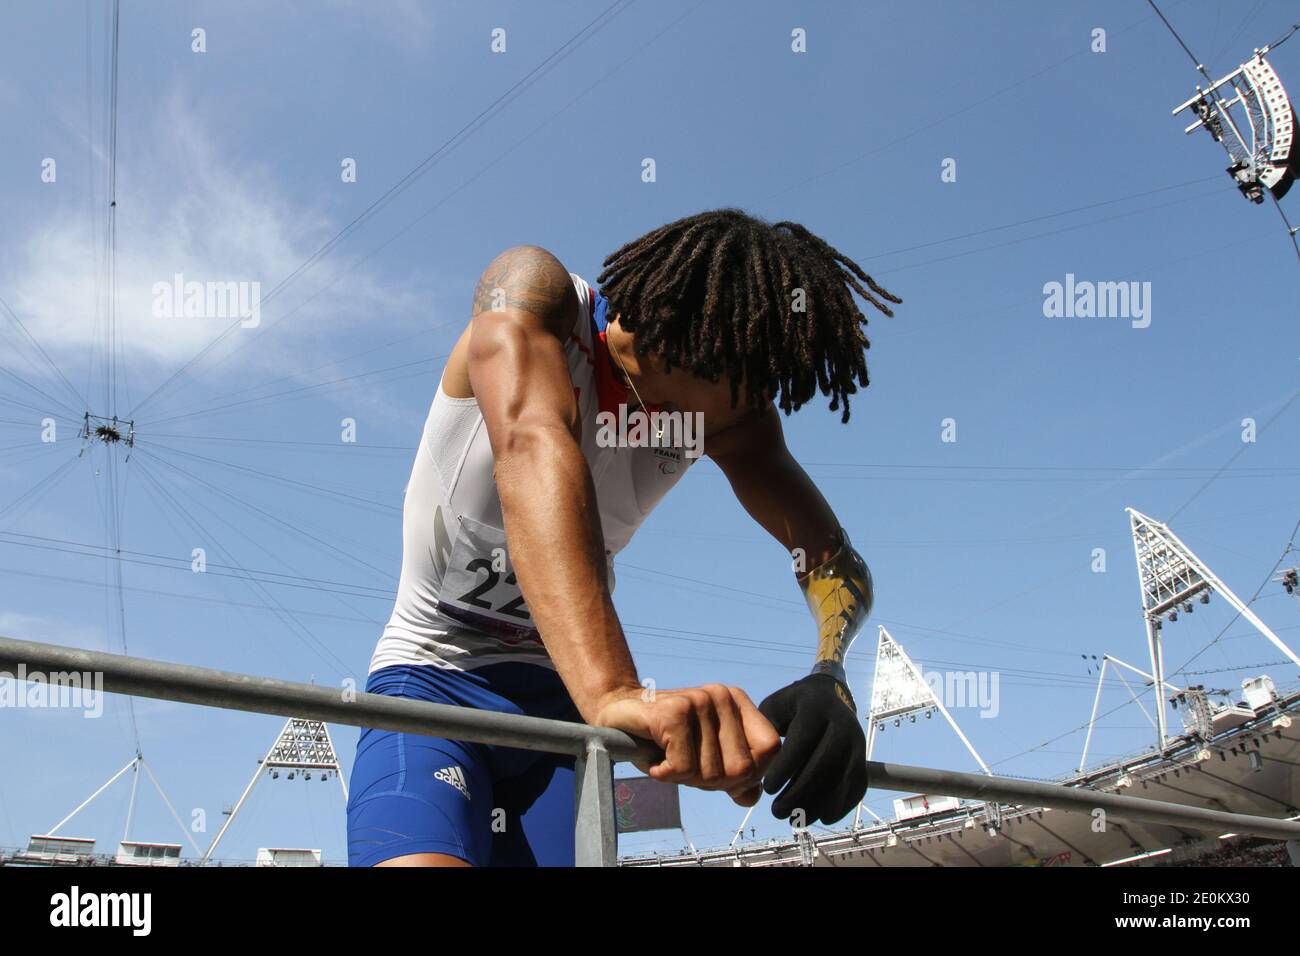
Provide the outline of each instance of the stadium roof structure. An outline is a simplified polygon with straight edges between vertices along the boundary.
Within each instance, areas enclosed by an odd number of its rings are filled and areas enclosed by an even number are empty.
[[[790,837],[711,850],[624,857],[623,866],[827,866],[927,867],[936,866],[1096,866],[1174,860],[1201,853],[1229,836],[1158,824],[1108,820],[1101,816],[1028,806],[964,802],[955,809],[822,834],[804,830]],[[1154,798],[1175,803],[1294,818],[1300,801],[1300,739],[1295,722],[1300,716],[1300,687],[1257,708],[1241,702],[1216,713],[1209,740],[1190,733],[1171,740],[1163,752],[1156,748],[1056,782],[1071,786]]]
[[[1166,524],[1128,507],[1144,625],[1152,668],[1148,673],[1109,654],[1105,654],[1078,771],[1052,782],[1065,786],[1136,796],[1216,810],[1295,819],[1300,805],[1300,734],[1291,729],[1300,713],[1300,683],[1280,696],[1270,678],[1262,675],[1242,681],[1242,702],[1223,704],[1208,699],[1228,692],[1176,686],[1165,679],[1163,626],[1217,594],[1291,662],[1300,665],[1300,658]],[[937,791],[896,801],[896,819],[862,827],[860,811],[847,830],[815,834],[805,828],[767,842],[742,844],[738,835],[726,849],[623,857],[622,865],[825,865],[910,866],[1103,865],[1202,850],[1221,835],[1166,824],[1108,820],[1098,807],[1087,813],[1034,806],[954,800]],[[869,715],[868,760],[877,730],[923,711],[940,710],[983,769],[987,767],[899,643],[882,627]],[[1109,666],[1156,729],[1156,745],[1127,759],[1084,770]],[[1153,698],[1151,714],[1123,676],[1121,667],[1142,678]],[[1167,707],[1181,712],[1185,733],[1172,737],[1168,725]],[[1294,584],[1283,572],[1276,580]]]

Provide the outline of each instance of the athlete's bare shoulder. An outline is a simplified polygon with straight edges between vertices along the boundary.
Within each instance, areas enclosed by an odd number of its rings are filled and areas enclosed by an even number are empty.
[[[496,257],[481,275],[474,296],[472,314],[476,317],[482,313],[523,312],[533,316],[561,338],[566,337],[576,318],[580,305],[574,285],[568,271],[552,253],[538,246],[521,245],[509,248]]]
[[[527,341],[530,335],[566,343],[580,314],[581,305],[571,275],[555,256],[540,246],[520,245],[505,250],[490,263],[479,278],[472,303],[472,317],[450,355],[442,379],[442,388],[452,398],[475,397],[470,371],[472,363],[498,354],[505,343]]]

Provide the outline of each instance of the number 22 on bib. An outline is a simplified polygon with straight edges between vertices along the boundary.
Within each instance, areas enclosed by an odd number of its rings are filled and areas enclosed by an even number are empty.
[[[510,562],[504,530],[461,516],[459,520],[455,540],[438,596],[438,611],[463,625],[512,643],[540,640]]]

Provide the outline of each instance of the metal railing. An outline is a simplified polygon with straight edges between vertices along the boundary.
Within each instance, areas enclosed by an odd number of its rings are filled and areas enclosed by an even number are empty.
[[[13,677],[21,667],[29,674],[91,673],[101,680],[103,691],[258,713],[320,720],[335,723],[571,755],[576,758],[576,863],[581,866],[614,866],[618,860],[613,794],[613,763],[640,756],[655,757],[652,746],[619,731],[568,722],[514,715],[311,685],[192,666],[0,637],[0,673],[0,677]],[[989,800],[1089,813],[1099,809],[1119,819],[1287,840],[1300,840],[1300,823],[1127,796],[1084,788],[871,761],[868,768],[873,788]]]

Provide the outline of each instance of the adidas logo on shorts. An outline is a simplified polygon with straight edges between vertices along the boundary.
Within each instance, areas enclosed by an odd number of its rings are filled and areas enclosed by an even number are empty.
[[[448,784],[457,789],[467,800],[471,799],[463,769],[457,766],[452,766],[435,772],[433,776],[438,780]]]

